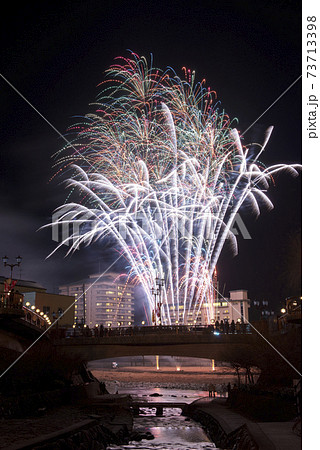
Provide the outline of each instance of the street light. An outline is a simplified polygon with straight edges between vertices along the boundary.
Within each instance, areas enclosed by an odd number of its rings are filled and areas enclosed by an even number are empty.
[[[156,320],[157,314],[157,296],[159,293],[159,289],[153,288],[151,290],[152,294],[154,297],[154,310],[152,316],[152,323],[153,321],[155,326],[156,326],[157,318]]]
[[[157,288],[152,288],[151,291],[153,296],[154,294],[155,302],[154,319],[154,323],[156,327],[157,317],[157,307],[158,305],[159,317],[159,323],[161,326],[161,305],[162,307],[161,298],[161,288],[164,287],[164,278],[161,278],[157,276],[155,282]],[[157,303],[157,296],[159,297],[158,304]]]
[[[12,279],[13,268],[17,266],[18,267],[19,267],[22,261],[22,258],[19,256],[16,257],[16,263],[14,264],[8,264],[9,258],[6,256],[5,256],[1,258],[5,267],[8,266],[10,267],[11,271],[10,278]]]

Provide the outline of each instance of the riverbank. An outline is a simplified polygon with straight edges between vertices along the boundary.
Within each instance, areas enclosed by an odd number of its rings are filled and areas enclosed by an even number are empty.
[[[212,440],[219,445],[216,435],[212,432],[218,430],[215,426],[209,431],[208,424],[218,423],[224,438],[232,438],[233,433],[238,438],[242,433],[242,439],[252,440],[257,443],[259,450],[300,450],[302,445],[301,430],[301,423],[296,424],[294,420],[278,422],[272,421],[261,421],[253,420],[232,409],[226,404],[225,394],[218,391],[217,398],[212,399],[208,397],[197,400],[189,406],[199,413],[194,415],[190,414],[190,417],[202,424],[207,430]],[[129,392],[131,386],[145,388],[158,387],[167,389],[206,390],[209,383],[214,383],[216,387],[226,385],[229,381],[232,386],[239,380],[229,367],[218,367],[213,372],[204,367],[185,367],[179,371],[171,367],[162,368],[156,371],[154,367],[145,367],[139,366],[108,370],[90,368],[92,373],[100,380],[110,384],[114,379],[118,381],[119,392]],[[240,376],[243,383],[245,379],[245,372],[241,371]],[[206,416],[209,421],[205,423],[201,420]]]
[[[149,385],[163,387],[174,387],[182,389],[194,389],[207,390],[208,385],[212,383],[218,385],[226,384],[230,383],[232,386],[238,382],[237,376],[231,368],[223,367],[217,367],[214,371],[210,370],[206,367],[185,367],[177,369],[173,367],[162,367],[158,370],[154,367],[143,366],[133,367],[121,367],[121,369],[111,369],[111,370],[96,368],[90,364],[90,370],[95,377],[101,381],[108,383],[115,381],[125,388],[133,384]],[[243,369],[240,373],[241,380],[244,382],[245,376],[245,372]]]
[[[207,395],[206,389],[208,384],[213,382],[217,387],[229,383],[234,384],[238,379],[230,370],[222,367],[213,372],[209,372],[207,368],[184,368],[178,371],[173,368],[163,368],[156,370],[151,367],[141,367],[137,367],[106,370],[95,370],[91,368],[92,374],[100,381],[104,381],[107,385],[117,381],[116,385],[119,389],[119,394],[95,395],[82,400],[76,404],[44,409],[40,408],[38,416],[4,419],[0,420],[0,448],[8,450],[28,449],[35,448],[31,442],[39,446],[40,441],[49,443],[76,436],[79,442],[86,438],[89,444],[94,437],[107,429],[115,434],[119,431],[127,433],[127,441],[132,430],[132,415],[129,408],[130,400],[129,394],[137,386],[142,393],[153,387],[162,388],[162,392],[170,393],[169,389],[183,389],[186,393],[194,389],[198,397]],[[219,398],[215,399],[203,398],[192,403],[199,410],[220,424],[226,435],[245,424],[251,431],[253,427],[261,438],[260,449],[277,450],[299,450],[301,446],[301,438],[292,432],[293,423],[256,423],[233,411],[225,403],[225,399]],[[60,448],[55,444],[47,449],[55,450]],[[272,443],[270,447],[263,446],[263,442]],[[201,412],[195,420],[201,420]],[[79,445],[69,448],[79,449]],[[214,434],[210,437],[215,441]],[[288,446],[284,445],[288,439]],[[226,394],[218,394],[218,397]]]
[[[2,419],[0,423],[0,448],[10,450],[44,448],[55,450],[61,448],[90,448],[94,439],[98,443],[104,442],[104,449],[106,443],[120,444],[127,441],[132,431],[133,421],[129,405],[131,397],[127,396],[98,395],[84,399],[83,396],[73,403],[51,408],[44,406],[30,416]]]
[[[301,450],[302,446],[302,437],[294,429],[295,425],[295,421],[283,422],[255,422],[232,410],[228,406],[225,400],[218,399],[203,398],[194,402],[185,409],[183,413],[202,424],[213,441],[218,445],[229,448],[229,444],[233,447],[234,443],[238,437],[243,441],[247,441],[247,447],[238,447],[245,448],[264,450]]]

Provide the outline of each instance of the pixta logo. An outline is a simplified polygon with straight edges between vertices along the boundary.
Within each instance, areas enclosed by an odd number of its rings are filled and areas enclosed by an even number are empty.
[[[62,207],[52,215],[52,240],[56,242],[60,242],[65,245],[69,245],[73,243],[75,239],[81,235],[81,227],[85,227],[84,226],[92,228],[93,224],[92,218],[92,214],[88,212],[80,214],[78,212],[75,216],[75,210],[70,206],[67,205]]]
[[[67,205],[60,208],[52,215],[52,239],[56,242],[60,242],[65,245],[73,245],[77,248],[78,239],[85,236],[85,234],[93,236],[94,231],[107,231],[110,237],[114,237],[116,241],[120,239],[131,239],[133,234],[139,233],[140,237],[147,239],[154,239],[160,241],[192,240],[194,237],[201,236],[208,242],[216,240],[224,235],[227,240],[232,235],[241,237],[246,240],[251,238],[250,234],[246,226],[239,213],[236,213],[229,229],[226,230],[226,225],[221,221],[216,220],[212,215],[202,214],[198,216],[176,215],[170,215],[165,218],[163,214],[156,212],[147,215],[144,211],[133,214],[129,214],[124,211],[116,211],[109,215],[103,214],[98,212],[96,215],[91,212],[76,212],[72,206]],[[224,234],[224,230],[228,231]]]

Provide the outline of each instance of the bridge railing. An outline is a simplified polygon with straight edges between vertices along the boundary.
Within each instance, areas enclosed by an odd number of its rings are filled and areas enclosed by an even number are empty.
[[[146,335],[150,335],[154,334],[159,335],[205,335],[210,336],[208,335],[233,334],[251,334],[250,324],[240,324],[241,326],[231,330],[229,329],[222,329],[212,325],[194,326],[182,325],[160,326],[136,326],[111,328],[102,326],[91,329],[87,327],[80,326],[69,330],[65,330],[65,337],[72,338],[89,337],[104,337]]]
[[[29,323],[37,327],[43,329],[47,329],[48,325],[47,321],[39,314],[32,310],[24,306],[23,308],[24,312],[24,320]]]
[[[0,293],[0,308],[7,309],[18,309],[22,310],[23,304],[23,295],[19,293],[15,293],[9,292],[11,293]]]

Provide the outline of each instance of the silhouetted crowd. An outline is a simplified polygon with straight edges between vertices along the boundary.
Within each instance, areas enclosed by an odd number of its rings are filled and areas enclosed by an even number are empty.
[[[209,327],[210,327],[215,331],[219,333],[231,334],[236,333],[244,333],[248,332],[248,328],[250,326],[246,323],[237,321],[235,323],[233,319],[230,324],[228,320],[223,321],[222,319],[220,322],[217,320],[214,325],[210,325]]]
[[[249,324],[245,323],[231,321],[231,324],[226,320],[216,321],[213,325],[197,326],[180,325],[164,326],[160,325],[154,326],[130,326],[106,327],[102,324],[91,328],[82,324],[76,326],[71,330],[66,330],[60,329],[59,336],[62,337],[96,337],[94,338],[113,336],[129,336],[141,334],[163,333],[182,334],[190,333],[203,334],[244,334],[250,332],[250,328]]]

